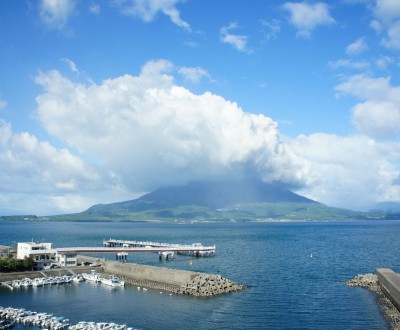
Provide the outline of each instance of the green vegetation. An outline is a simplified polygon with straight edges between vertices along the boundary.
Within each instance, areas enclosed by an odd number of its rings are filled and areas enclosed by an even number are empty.
[[[31,257],[29,258],[25,257],[22,261],[22,259],[16,259],[12,257],[8,257],[4,258],[0,258],[0,272],[12,272],[23,271],[32,270],[34,261]]]

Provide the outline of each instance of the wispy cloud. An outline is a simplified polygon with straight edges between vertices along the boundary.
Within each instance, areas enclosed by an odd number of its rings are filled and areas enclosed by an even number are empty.
[[[61,60],[67,64],[72,72],[73,72],[77,75],[79,76],[80,74],[80,72],[76,64],[71,60],[67,58],[62,58]]]
[[[41,0],[39,4],[39,14],[41,19],[45,24],[48,28],[61,30],[65,27],[70,17],[74,12],[77,1],[75,0]]]
[[[101,8],[99,4],[94,3],[90,5],[89,10],[92,14],[96,14],[96,15],[100,14],[101,10]]]
[[[139,18],[146,22],[150,22],[154,20],[158,13],[161,13],[169,17],[173,23],[187,31],[191,31],[190,25],[180,17],[180,13],[176,6],[179,2],[185,2],[182,0],[167,0],[169,1],[161,0],[118,0],[114,2],[121,10],[125,14],[134,16]]]
[[[194,83],[198,83],[203,77],[209,77],[209,73],[204,69],[200,67],[181,67],[178,69],[178,73],[182,75],[185,79],[190,81]]]
[[[289,12],[290,16],[289,20],[292,25],[298,30],[297,35],[300,37],[310,38],[312,32],[316,27],[321,26],[333,24],[335,21],[331,16],[329,12],[329,8],[327,4],[319,2],[314,4],[310,4],[306,2],[300,2],[296,3],[292,2],[287,2],[281,7]]]
[[[364,38],[359,38],[352,43],[347,46],[346,49],[346,53],[349,55],[358,55],[362,53],[368,49],[368,46]]]
[[[260,20],[261,25],[263,28],[263,33],[264,37],[267,41],[272,39],[276,39],[281,30],[280,21],[276,19],[271,19],[273,20]]]
[[[229,44],[239,51],[247,53],[251,53],[247,46],[248,37],[247,36],[235,34],[231,33],[231,31],[238,28],[237,22],[233,22],[228,25],[221,28],[220,31],[220,40],[221,42]]]
[[[0,110],[4,109],[7,105],[7,102],[3,100],[0,99]]]

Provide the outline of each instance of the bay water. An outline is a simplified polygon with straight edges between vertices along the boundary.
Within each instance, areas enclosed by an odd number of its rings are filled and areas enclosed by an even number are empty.
[[[128,258],[129,262],[218,274],[247,287],[244,291],[209,298],[175,295],[155,290],[142,291],[128,284],[125,289],[111,290],[105,286],[85,283],[15,290],[0,287],[0,306],[20,307],[39,312],[45,312],[69,318],[72,324],[81,321],[114,322],[144,329],[389,329],[389,324],[380,311],[376,295],[365,289],[346,286],[345,282],[360,273],[374,273],[376,268],[390,268],[400,272],[400,221],[337,222],[295,223],[284,222],[274,223],[202,223],[184,224],[170,223],[104,222],[46,222],[24,221],[20,222],[0,222],[0,245],[13,245],[17,242],[36,241],[53,242],[55,247],[92,246],[101,246],[103,239],[120,239],[189,244],[199,242],[205,245],[217,245],[216,257],[198,258],[177,255],[173,261],[159,261],[158,254],[148,253],[131,253]],[[99,255],[114,260],[114,255]],[[18,324],[17,329],[28,329]]]

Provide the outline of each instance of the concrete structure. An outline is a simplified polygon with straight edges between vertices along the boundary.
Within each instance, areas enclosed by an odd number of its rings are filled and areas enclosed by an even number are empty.
[[[377,268],[376,271],[378,278],[379,283],[383,292],[392,302],[396,308],[400,311],[400,275],[392,270],[387,268]]]

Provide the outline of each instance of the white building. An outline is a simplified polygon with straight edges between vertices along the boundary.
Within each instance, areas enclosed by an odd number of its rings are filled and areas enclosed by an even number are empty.
[[[77,254],[62,254],[58,253],[57,256],[57,264],[62,267],[66,267],[77,266]]]
[[[34,262],[34,269],[39,270],[43,269],[45,267],[50,267],[52,263],[56,263],[57,250],[52,248],[52,243],[28,242],[19,243],[17,245],[17,259],[23,259],[26,257],[32,257]]]
[[[62,267],[75,266],[77,265],[77,254],[58,254],[57,249],[53,249],[52,243],[28,242],[22,243],[17,243],[17,259],[23,259],[26,257],[32,257],[34,262],[34,270],[40,270],[49,268],[55,265]]]

